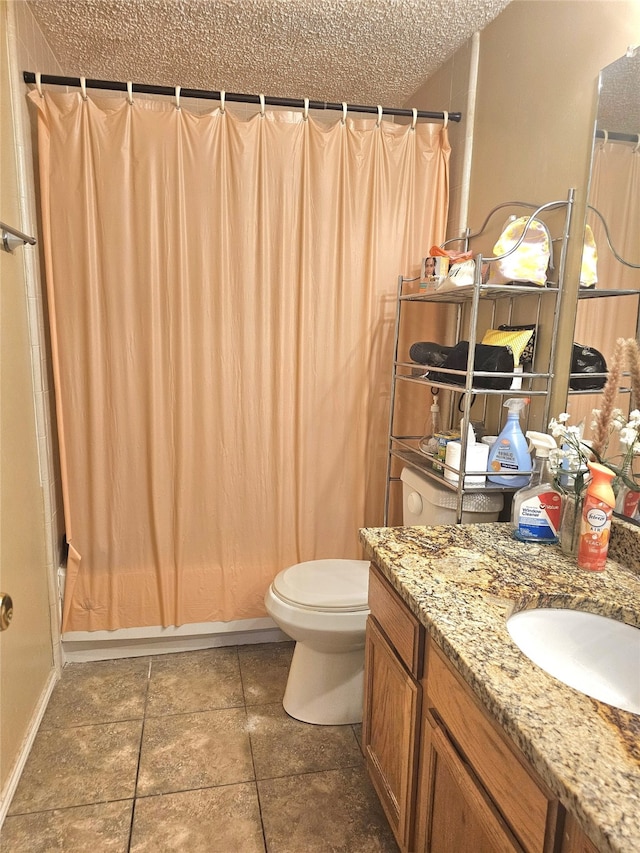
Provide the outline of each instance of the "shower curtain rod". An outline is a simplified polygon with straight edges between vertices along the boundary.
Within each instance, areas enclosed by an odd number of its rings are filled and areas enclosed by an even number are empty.
[[[607,131],[607,138],[610,140],[640,143],[640,134],[635,134],[611,131]],[[596,138],[601,139],[605,138],[605,130],[596,130],[595,135]]]
[[[131,89],[133,93],[152,94],[171,96],[176,94],[176,87],[133,83]],[[87,88],[128,92],[127,82],[86,79],[85,84]],[[180,97],[221,101],[220,91],[180,88]],[[81,87],[81,78],[42,74],[40,78],[40,83],[76,87]],[[289,107],[301,109],[305,107],[305,99],[300,99],[265,96],[263,101],[267,105]],[[449,121],[460,122],[462,116],[460,112],[426,111],[418,110],[416,118],[444,120],[446,115]],[[225,92],[224,99],[228,102],[252,103],[261,104],[260,95]],[[308,109],[343,111],[343,103],[337,103],[309,100]],[[382,108],[382,114],[412,118],[414,114],[411,108],[386,108]],[[348,111],[355,112],[377,114],[379,110],[378,106],[348,104]],[[28,84],[36,84],[36,73],[29,71],[23,71],[24,82]]]

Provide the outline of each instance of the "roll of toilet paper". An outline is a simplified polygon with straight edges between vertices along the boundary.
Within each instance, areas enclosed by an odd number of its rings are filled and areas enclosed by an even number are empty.
[[[481,443],[468,446],[465,471],[486,471],[488,462],[489,445]],[[446,479],[456,483],[459,479],[460,463],[462,446],[460,442],[454,441],[447,443],[445,464],[456,470],[445,469],[444,475]],[[486,481],[486,475],[466,475],[464,479],[464,487],[483,485]]]

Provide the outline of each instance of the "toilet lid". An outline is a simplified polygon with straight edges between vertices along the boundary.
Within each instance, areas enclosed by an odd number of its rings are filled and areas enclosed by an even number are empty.
[[[284,601],[320,610],[335,611],[359,611],[368,609],[368,578],[370,562],[366,561],[341,559],[337,560],[328,559],[305,562],[291,566],[278,574],[272,584],[273,591]]]

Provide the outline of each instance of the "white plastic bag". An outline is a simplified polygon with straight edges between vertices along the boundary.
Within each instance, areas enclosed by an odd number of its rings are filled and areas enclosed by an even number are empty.
[[[546,275],[550,260],[551,251],[548,230],[545,224],[534,218],[528,226],[524,239],[517,249],[503,259],[491,263],[489,283],[502,284],[513,282],[522,282],[531,283],[544,287],[546,283]],[[500,256],[511,250],[516,245],[527,225],[528,217],[521,217],[507,223],[493,249],[494,256]]]
[[[450,290],[474,284],[475,276],[475,262],[472,260],[468,260],[452,265],[447,276],[437,288],[438,292]]]
[[[597,262],[598,258],[596,245],[591,227],[587,224],[585,227],[585,236],[581,267],[580,284],[580,288],[586,288],[595,287],[598,280],[597,273]]]

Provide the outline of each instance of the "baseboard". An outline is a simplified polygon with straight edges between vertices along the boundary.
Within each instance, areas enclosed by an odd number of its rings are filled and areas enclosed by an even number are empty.
[[[62,635],[63,654],[66,662],[83,662],[179,652],[236,645],[290,641],[289,637],[277,627],[270,617],[225,622],[198,623],[166,628],[157,626],[90,632],[67,632]]]
[[[18,784],[53,689],[59,678],[58,672],[53,668],[48,677],[30,721],[19,752],[5,784],[0,794],[0,828],[1,828],[10,806],[14,794]]]

